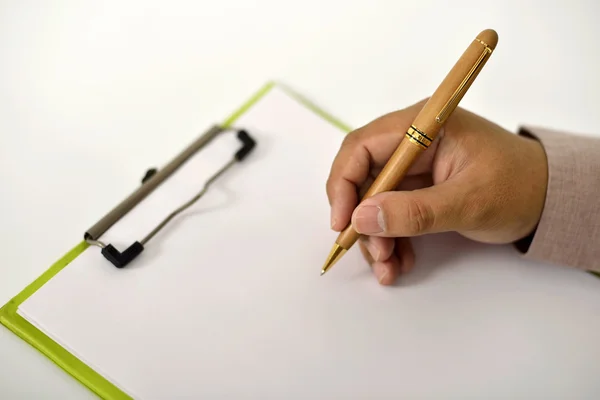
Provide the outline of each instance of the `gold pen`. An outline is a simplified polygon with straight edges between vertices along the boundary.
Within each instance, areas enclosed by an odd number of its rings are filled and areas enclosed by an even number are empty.
[[[494,30],[488,29],[481,32],[468,47],[417,116],[412,124],[408,129],[405,136],[383,169],[364,196],[363,200],[379,193],[392,190],[397,187],[419,155],[429,147],[438,134],[442,126],[455,109],[491,55],[498,42],[498,35]],[[321,271],[321,276],[336,263],[354,244],[360,236],[349,224],[339,235]]]

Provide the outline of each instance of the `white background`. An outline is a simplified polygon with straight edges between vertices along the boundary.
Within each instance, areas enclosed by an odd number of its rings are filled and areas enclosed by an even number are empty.
[[[514,130],[524,123],[599,135],[600,47],[598,43],[600,6],[594,1],[313,1],[210,1],[186,2],[119,1],[111,2],[49,1],[1,1],[0,6],[0,301],[3,305],[81,239],[83,231],[136,185],[147,167],[161,165],[211,123],[221,120],[268,80],[277,79],[293,87],[352,126],[358,126],[386,112],[409,105],[430,94],[475,35],[486,27],[496,29],[500,37],[497,50],[461,105]],[[88,391],[5,329],[0,329],[0,389],[6,399],[33,398],[86,398]]]

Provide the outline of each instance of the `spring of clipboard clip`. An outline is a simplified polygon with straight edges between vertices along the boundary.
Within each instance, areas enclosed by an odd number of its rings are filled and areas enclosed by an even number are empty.
[[[88,244],[100,247],[102,255],[113,264],[116,268],[123,268],[136,258],[144,249],[147,243],[174,218],[197,202],[208,190],[211,185],[228,170],[237,163],[243,161],[252,151],[256,145],[256,141],[245,131],[247,130],[237,130],[237,138],[242,142],[242,147],[236,152],[231,160],[224,165],[205,182],[203,188],[193,197],[172,212],[166,217],[149,233],[140,241],[135,242],[125,250],[121,252],[112,245],[101,242],[103,241],[86,238]],[[142,180],[142,185],[155,174],[157,170],[153,169],[148,171]],[[223,131],[234,130],[230,128]]]

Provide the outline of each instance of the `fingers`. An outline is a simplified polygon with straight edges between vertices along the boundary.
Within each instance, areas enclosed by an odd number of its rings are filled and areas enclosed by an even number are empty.
[[[411,242],[410,238],[396,238],[395,241],[395,253],[401,262],[400,267],[400,272],[402,275],[407,274],[414,268],[416,259],[414,249]]]
[[[385,285],[390,285],[394,283],[400,274],[401,268],[401,264],[395,252],[391,253],[390,257],[376,261],[371,253],[367,243],[368,239],[366,240],[361,240],[359,243],[363,255],[371,267],[373,273],[380,284]],[[388,239],[392,248],[395,245],[393,239]]]
[[[383,149],[387,149],[387,159],[400,142],[401,135],[379,135],[375,132],[366,129],[353,132],[347,137],[333,163],[327,183],[327,193],[331,207],[331,228],[339,232],[349,224],[352,212],[358,203],[358,190],[367,181],[374,159],[372,152],[376,147],[380,153]],[[374,136],[380,136],[375,145],[373,141]]]
[[[431,233],[450,231],[459,231],[467,229],[467,218],[463,218],[465,210],[466,195],[467,191],[462,183],[452,180],[431,187],[409,191],[389,192],[381,193],[365,200],[357,207],[352,216],[352,225],[357,232],[365,235],[387,237],[409,237]]]
[[[386,163],[405,135],[406,130],[424,104],[423,101],[406,109],[386,115],[349,134],[344,141],[333,163],[327,182],[327,194],[331,208],[331,225],[333,230],[340,231],[350,223],[352,212],[358,203],[359,197],[358,191],[364,186],[372,171],[382,167]],[[425,172],[430,168],[431,160],[425,157],[422,161],[418,161],[413,169],[419,173]]]
[[[379,237],[374,236],[372,237],[365,237],[367,236],[361,238],[361,242],[363,243],[370,255],[374,262],[383,261],[389,259],[393,255],[394,249],[394,240],[389,238]]]
[[[373,237],[362,237],[359,243],[363,255],[371,267],[374,274],[380,284],[385,285],[391,285],[395,283],[400,275],[408,273],[414,267],[415,261],[415,255],[409,238],[397,238],[397,239]],[[382,254],[389,254],[389,257],[382,257]]]

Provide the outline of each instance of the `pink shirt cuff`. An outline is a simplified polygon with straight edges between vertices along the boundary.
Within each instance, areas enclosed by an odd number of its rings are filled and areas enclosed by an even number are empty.
[[[547,157],[549,178],[544,208],[538,225],[524,256],[530,259],[600,272],[600,139],[534,127],[523,127],[518,133],[536,139],[542,144]]]

